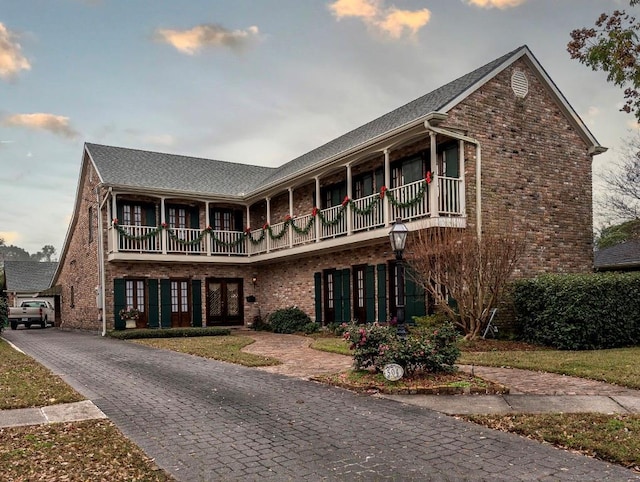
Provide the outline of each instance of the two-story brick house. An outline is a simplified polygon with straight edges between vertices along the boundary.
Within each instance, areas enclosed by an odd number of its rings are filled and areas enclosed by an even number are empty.
[[[84,148],[75,207],[54,282],[62,292],[62,326],[92,329],[101,327],[99,308],[105,312],[104,328],[125,327],[117,312],[127,306],[141,310],[138,326],[160,327],[245,324],[282,307],[297,305],[317,321],[388,320],[397,306],[396,270],[387,235],[394,220],[401,217],[411,231],[439,226],[480,231],[488,225],[509,225],[528,233],[529,248],[517,271],[520,277],[546,272],[587,272],[592,270],[592,156],[604,151],[525,45],[276,169],[87,143]],[[407,317],[426,311],[424,295],[408,278],[406,289]]]

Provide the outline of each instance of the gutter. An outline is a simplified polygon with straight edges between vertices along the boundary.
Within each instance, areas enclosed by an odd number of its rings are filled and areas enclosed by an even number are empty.
[[[100,303],[102,323],[102,331],[101,336],[106,336],[106,303],[105,299],[106,289],[106,276],[104,266],[104,241],[102,215],[102,209],[109,198],[109,194],[113,191],[109,187],[109,193],[105,196],[104,200],[100,203],[99,190],[103,183],[98,183],[95,188],[96,192],[96,199],[98,207],[97,213],[98,219],[98,227],[99,239],[97,244],[98,246],[98,266],[100,285],[98,288],[98,293],[100,297]]]

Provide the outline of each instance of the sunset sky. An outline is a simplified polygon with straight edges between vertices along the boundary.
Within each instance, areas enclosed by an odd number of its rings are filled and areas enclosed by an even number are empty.
[[[73,208],[84,142],[97,143],[275,167],[426,93],[526,43],[601,144],[611,149],[594,160],[594,188],[602,193],[601,175],[619,161],[623,142],[637,127],[632,115],[621,113],[622,91],[606,82],[606,76],[571,60],[566,50],[571,29],[593,25],[600,13],[622,8],[640,13],[622,0],[243,0],[191,0],[184,2],[161,0],[0,0],[0,237],[33,253],[50,243],[60,252]],[[597,225],[608,221],[599,215]]]

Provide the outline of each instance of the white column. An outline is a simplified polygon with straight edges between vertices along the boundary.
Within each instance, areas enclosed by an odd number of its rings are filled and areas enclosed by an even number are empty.
[[[316,195],[315,206],[319,213],[321,206],[320,180],[317,175],[315,178],[315,193]],[[321,238],[321,222],[318,214],[316,217],[315,224],[316,238],[316,242],[319,242]]]
[[[352,171],[350,163],[346,165],[346,169],[347,197],[352,200]],[[351,235],[353,227],[352,211],[350,203],[344,208],[346,209],[347,235]]]
[[[390,155],[389,150],[385,148],[384,153],[384,184],[387,189],[388,190],[392,188],[391,183],[391,178]],[[388,227],[391,223],[390,216],[390,204],[388,196],[383,197],[383,217],[384,225]]]
[[[431,183],[428,187],[430,218],[439,217],[439,182],[438,177],[439,173],[437,151],[436,133],[430,130],[430,157],[432,174]]]
[[[271,223],[270,200],[270,197],[266,197],[266,222],[270,227]],[[265,232],[266,246],[266,253],[270,252],[271,245],[271,241],[268,230]]]
[[[293,221],[294,210],[294,207],[293,188],[289,186],[288,190],[289,194],[289,215]],[[293,236],[294,232],[292,227],[290,224],[288,227],[289,234],[289,247],[292,248],[293,246]]]
[[[112,229],[112,242],[113,252],[119,252],[119,234],[117,229]],[[113,226],[113,219],[117,219],[117,204],[116,200],[117,194],[113,192],[112,197],[112,217],[110,221]],[[118,220],[119,223],[122,220]]]
[[[161,233],[162,251],[163,254],[167,254],[168,238],[168,233],[164,228]],[[161,197],[161,208],[160,219],[161,217],[160,226],[164,224],[168,224],[166,220],[165,197]]]
[[[458,153],[459,151],[459,174],[460,182],[458,191],[459,199],[459,206],[461,215],[466,216],[466,191],[465,168],[465,142],[460,139]]]
[[[246,222],[244,227],[243,225],[243,231],[246,229],[251,227],[250,209],[250,205],[248,203],[246,206]],[[250,240],[245,237],[245,252],[250,256],[252,253],[252,245],[250,241]],[[251,236],[251,229],[250,229],[246,236]]]
[[[205,205],[205,228],[210,226],[211,225],[210,216],[210,202],[206,200]],[[207,234],[206,243],[206,253],[209,257],[212,253],[212,238],[210,233]]]

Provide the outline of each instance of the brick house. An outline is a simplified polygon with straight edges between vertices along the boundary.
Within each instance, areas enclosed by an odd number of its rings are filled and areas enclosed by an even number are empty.
[[[281,307],[297,305],[318,322],[387,320],[396,311],[396,270],[387,235],[394,220],[401,217],[411,231],[439,226],[478,230],[508,222],[516,229],[529,232],[529,252],[519,265],[518,277],[547,272],[590,272],[592,268],[592,157],[604,151],[527,47],[523,46],[393,111],[276,168],[263,167],[85,143],[74,211],[54,281],[62,293],[62,327],[93,329],[101,327],[101,311],[105,313],[104,329],[125,327],[117,312],[128,306],[141,310],[138,327],[244,325]],[[406,317],[423,314],[428,308],[424,294],[410,279],[406,280]]]

